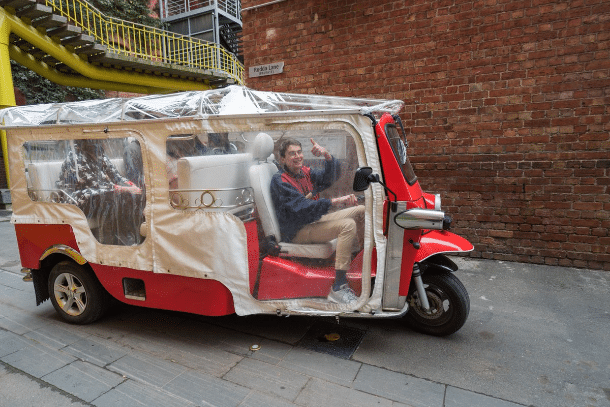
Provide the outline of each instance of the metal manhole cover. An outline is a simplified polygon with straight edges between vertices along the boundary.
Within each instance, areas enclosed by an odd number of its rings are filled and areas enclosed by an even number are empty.
[[[318,321],[313,324],[300,341],[299,346],[307,349],[345,359],[349,359],[357,349],[366,331],[332,323]]]

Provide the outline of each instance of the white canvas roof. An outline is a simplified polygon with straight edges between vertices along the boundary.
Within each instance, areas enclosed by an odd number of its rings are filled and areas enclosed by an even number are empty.
[[[403,106],[403,102],[399,100],[383,100],[257,91],[240,86],[231,86],[226,88],[204,91],[195,91],[161,95],[154,95],[132,98],[118,98],[65,103],[12,107],[0,111],[0,122],[6,127],[14,127],[46,125],[89,124],[139,120],[178,118],[204,118],[208,116],[228,116],[276,114],[293,114],[298,112],[349,113],[374,114],[379,115],[385,112],[397,114]]]

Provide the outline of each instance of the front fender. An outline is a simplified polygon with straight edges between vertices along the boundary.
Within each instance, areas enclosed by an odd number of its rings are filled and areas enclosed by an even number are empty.
[[[415,262],[421,262],[434,255],[442,253],[463,253],[472,251],[474,247],[469,241],[462,237],[453,233],[446,231],[441,231],[433,230],[421,237],[420,243],[420,247],[416,254]]]

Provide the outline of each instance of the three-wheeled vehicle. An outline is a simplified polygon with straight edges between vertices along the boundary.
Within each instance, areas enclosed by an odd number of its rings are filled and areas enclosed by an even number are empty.
[[[49,298],[59,314],[69,323],[90,323],[103,316],[111,298],[133,305],[213,316],[232,314],[318,315],[374,318],[401,317],[415,330],[434,335],[449,335],[461,328],[469,313],[469,297],[463,285],[453,273],[458,267],[444,254],[469,252],[474,247],[466,240],[448,231],[451,219],[441,210],[441,196],[423,193],[408,159],[406,134],[397,115],[403,104],[397,100],[376,100],[264,92],[233,86],[222,89],[154,96],[8,108],[0,112],[0,118],[7,133],[13,216],[22,266],[33,278],[37,306]],[[326,299],[335,275],[333,259],[336,241],[314,244],[283,242],[270,192],[271,177],[278,171],[278,144],[287,137],[302,141],[305,164],[313,169],[323,167],[323,159],[308,152],[311,138],[329,151],[339,164],[333,185],[320,193],[323,198],[357,194],[365,208],[363,248],[354,253],[347,278],[358,299],[349,303],[333,303]]]

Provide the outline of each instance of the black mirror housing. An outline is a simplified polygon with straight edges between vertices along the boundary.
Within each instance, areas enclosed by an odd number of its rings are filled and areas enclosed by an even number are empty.
[[[353,190],[357,192],[365,191],[368,187],[371,182],[378,182],[379,179],[377,175],[372,174],[372,167],[361,167],[356,170],[354,178],[353,186]]]

